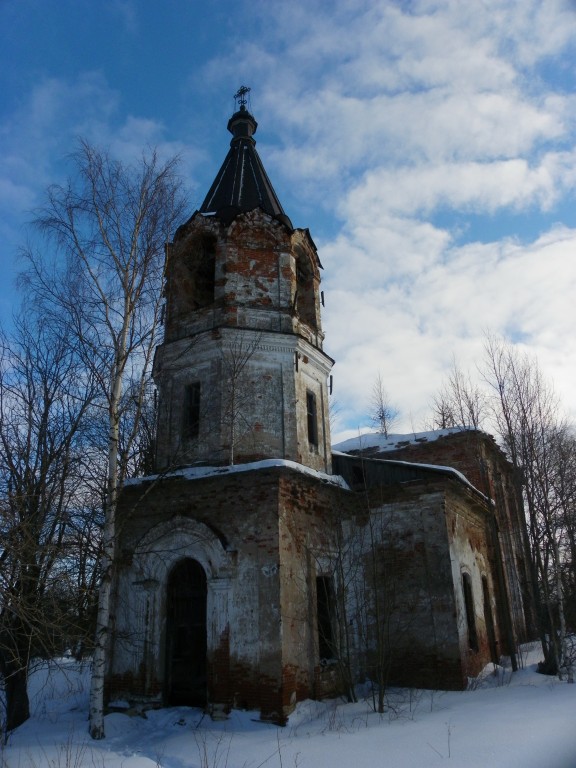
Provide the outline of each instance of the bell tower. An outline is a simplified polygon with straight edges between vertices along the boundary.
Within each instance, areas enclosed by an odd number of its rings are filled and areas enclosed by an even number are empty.
[[[165,324],[164,343],[157,348],[153,374],[158,390],[158,432],[156,462],[158,471],[191,464],[234,464],[266,459],[288,459],[320,471],[331,472],[327,381],[334,361],[324,353],[321,322],[320,261],[309,230],[294,228],[279,201],[256,150],[254,136],[258,125],[246,106],[247,87],[236,93],[237,107],[227,126],[233,138],[227,155],[200,209],[176,231],[174,238],[166,247]]]

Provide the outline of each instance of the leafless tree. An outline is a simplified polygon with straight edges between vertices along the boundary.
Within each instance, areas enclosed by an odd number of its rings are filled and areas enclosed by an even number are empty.
[[[338,400],[332,396],[331,396],[329,400],[329,418],[330,432],[332,436],[339,429],[342,415],[341,412],[342,409]]]
[[[566,620],[569,630],[572,634],[576,629],[576,430],[571,426],[558,430],[552,444],[552,460],[555,470],[551,479],[551,485],[556,505],[556,517],[559,530],[559,539],[562,585],[565,597]]]
[[[222,421],[223,435],[227,445],[229,465],[234,465],[237,447],[253,433],[254,426],[253,422],[254,404],[255,398],[264,396],[257,389],[256,383],[251,377],[249,364],[260,344],[260,333],[250,339],[244,333],[225,341],[222,349],[221,360],[221,371]]]
[[[433,428],[442,429],[460,427],[470,427],[476,429],[481,429],[486,420],[488,409],[487,397],[481,386],[472,380],[471,376],[463,372],[454,359],[452,368],[449,373],[439,394],[434,397],[432,402]]]
[[[386,389],[380,371],[374,382],[370,404],[371,409],[370,414],[371,421],[376,425],[379,432],[383,435],[387,437],[399,414],[398,410],[391,404],[388,393]]]
[[[317,609],[318,637],[318,652],[321,664],[327,662],[335,665],[341,689],[349,702],[357,701],[354,672],[356,651],[353,625],[357,609],[355,602],[358,597],[357,582],[361,574],[361,562],[358,556],[361,552],[360,539],[360,531],[354,531],[355,535],[351,535],[351,529],[337,512],[330,526],[330,546],[323,550],[316,547],[312,550],[316,576],[317,601],[317,607],[324,606],[324,620],[322,620],[321,611]]]
[[[382,714],[386,708],[386,699],[394,662],[411,648],[424,622],[428,623],[431,633],[430,642],[440,648],[442,642],[436,635],[435,623],[431,618],[434,602],[432,595],[422,590],[417,596],[413,590],[413,581],[406,585],[406,518],[395,506],[384,501],[381,488],[374,487],[365,493],[366,513],[363,526],[354,532],[356,550],[353,561],[348,561],[348,568],[358,568],[358,573],[351,585],[354,594],[349,612],[358,630],[358,649],[365,661],[367,675],[371,682],[372,702],[375,711]],[[434,583],[434,576],[427,571],[427,559],[423,553],[424,547],[418,546],[412,551],[410,561],[413,572],[420,572],[421,583],[429,585]],[[359,568],[353,562],[361,563]]]
[[[151,378],[146,382],[138,378],[126,381],[122,400],[122,419],[119,432],[120,477],[131,477],[149,475],[153,473],[155,469],[154,461],[156,430],[156,407],[157,395],[155,386]]]
[[[567,671],[569,679],[573,678],[571,657],[567,647],[566,604],[565,585],[562,578],[566,553],[562,551],[564,513],[554,487],[559,470],[558,460],[559,437],[567,430],[561,418],[557,399],[545,380],[535,360],[519,353],[515,348],[499,339],[488,337],[486,343],[486,378],[496,396],[495,418],[510,459],[521,475],[529,532],[533,581],[538,603],[539,627],[545,660],[544,667],[547,671]]]
[[[86,539],[78,540],[77,532],[89,524],[96,525],[90,512],[88,516],[79,493],[86,442],[84,420],[95,395],[93,380],[74,351],[69,338],[56,331],[28,305],[21,317],[17,318],[10,336],[0,335],[0,668],[6,694],[6,729],[11,730],[29,717],[27,686],[28,665],[33,657],[64,651],[62,645],[80,641],[90,628],[90,621],[79,620],[75,591],[67,588],[81,577],[77,562],[87,557]],[[96,561],[84,562],[83,572],[86,580],[91,581]],[[90,585],[84,595],[84,619],[89,611],[90,591]]]
[[[130,464],[120,453],[121,444],[125,457],[130,456],[139,434],[149,380],[153,352],[158,341],[165,264],[164,247],[183,216],[184,206],[177,174],[177,160],[161,161],[155,151],[144,154],[136,166],[127,166],[83,141],[74,156],[76,176],[65,185],[49,187],[46,205],[37,214],[36,223],[40,230],[57,248],[55,265],[28,251],[28,280],[44,310],[61,319],[74,333],[77,353],[98,384],[100,401],[107,421],[107,470],[99,600],[90,703],[90,734],[96,739],[104,737],[103,700],[106,653],[109,635],[110,593],[114,568],[117,499]],[[127,430],[121,439],[122,420],[129,408],[131,417],[123,421]],[[130,396],[126,399],[124,390],[130,380]]]
[[[555,432],[551,441],[551,462],[553,469],[550,480],[550,488],[557,541],[559,570],[557,588],[563,596],[563,611],[558,615],[564,635],[563,656],[563,666],[560,671],[566,674],[570,682],[574,680],[574,668],[576,664],[576,643],[573,638],[576,627],[576,451],[576,430],[573,424],[561,424]]]
[[[356,490],[356,512],[351,515],[350,498],[342,506],[336,497],[321,524],[312,534],[308,526],[292,516],[288,521],[297,552],[304,553],[300,567],[291,571],[291,580],[297,584],[313,606],[307,615],[290,615],[289,622],[306,624],[308,633],[316,629],[312,650],[321,667],[313,672],[321,693],[338,690],[350,701],[357,701],[355,685],[360,678],[371,681],[371,697],[374,711],[385,712],[387,692],[395,658],[407,653],[422,630],[422,621],[428,622],[433,636],[431,641],[441,647],[443,638],[437,638],[433,619],[435,578],[428,570],[427,558],[420,543],[408,557],[411,568],[430,586],[430,592],[415,597],[412,579],[406,585],[406,527],[404,515],[392,504],[386,503],[378,488],[364,489],[360,481]]]

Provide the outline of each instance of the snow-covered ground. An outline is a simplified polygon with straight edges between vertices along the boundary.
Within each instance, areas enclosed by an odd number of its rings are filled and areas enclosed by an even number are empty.
[[[576,768],[576,686],[535,673],[539,653],[536,649],[526,655],[525,668],[512,675],[506,670],[488,672],[466,692],[435,692],[400,689],[391,690],[385,715],[374,714],[368,697],[353,705],[334,700],[321,702],[307,701],[299,705],[284,729],[259,722],[255,712],[234,711],[226,722],[213,722],[198,709],[179,707],[148,712],[146,718],[117,713],[106,716],[106,740],[93,743],[87,735],[87,696],[90,671],[66,660],[57,667],[37,671],[31,678],[33,717],[9,737],[8,744],[0,749],[1,768],[263,768],[358,768],[384,766],[391,768],[426,768],[430,766],[532,768]]]

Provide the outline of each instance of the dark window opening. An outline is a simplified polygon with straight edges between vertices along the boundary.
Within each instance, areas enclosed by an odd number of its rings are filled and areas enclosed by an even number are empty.
[[[188,266],[191,279],[192,299],[194,308],[202,308],[213,304],[215,299],[215,266],[216,244],[214,238],[204,237],[196,240],[192,245],[188,254]]]
[[[306,286],[308,280],[308,276],[303,266],[303,262],[300,260],[296,264],[297,278],[298,285]]]
[[[356,488],[356,486],[363,487],[365,486],[365,480],[363,468],[359,466],[351,466],[352,476],[352,483]]]
[[[335,599],[332,578],[328,576],[321,576],[316,578],[318,639],[319,655],[320,661],[324,660],[337,658],[334,630]]]
[[[317,327],[315,285],[313,269],[306,254],[298,249],[296,255],[296,284],[295,307],[298,315],[301,320],[313,328]]]
[[[484,615],[488,638],[489,647],[492,661],[495,665],[499,662],[496,637],[488,584],[487,578],[484,576],[482,579],[483,599],[484,607]]]
[[[316,447],[318,446],[318,437],[317,414],[316,397],[314,393],[308,390],[306,394],[307,422],[308,440],[310,445]]]
[[[468,642],[470,649],[476,652],[479,650],[478,639],[476,625],[472,587],[471,579],[469,574],[463,572],[462,577],[462,585],[465,605],[468,635]]]
[[[197,382],[186,385],[184,392],[183,411],[182,425],[183,433],[183,438],[189,440],[199,437],[200,419],[200,383]]]

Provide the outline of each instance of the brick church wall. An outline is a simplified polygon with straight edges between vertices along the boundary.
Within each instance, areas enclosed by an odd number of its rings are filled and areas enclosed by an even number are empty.
[[[118,596],[115,649],[107,685],[110,696],[160,703],[164,694],[164,644],[154,633],[161,635],[165,612],[165,582],[155,586],[156,624],[142,629],[142,638],[134,637],[130,651],[122,650],[121,636],[126,637],[138,601],[130,599],[139,542],[159,525],[181,525],[183,520],[206,527],[220,554],[219,572],[208,574],[209,589],[215,590],[214,609],[226,614],[214,620],[217,631],[208,629],[208,706],[260,709],[262,718],[282,723],[299,699],[335,694],[342,689],[336,668],[319,665],[315,578],[335,572],[335,555],[342,546],[340,567],[349,575],[354,574],[363,595],[380,588],[388,609],[390,683],[423,687],[459,688],[490,659],[482,608],[481,576],[487,575],[493,591],[488,535],[484,517],[486,510],[459,481],[444,479],[372,488],[368,494],[354,492],[285,466],[222,473],[203,478],[172,477],[129,485],[123,493],[119,518],[120,587]],[[353,676],[359,681],[374,673],[374,629],[371,605],[358,603],[350,607],[351,660]],[[473,655],[467,647],[460,581],[463,564],[473,577],[479,647]],[[171,557],[195,557],[195,541],[182,539],[182,550]],[[160,540],[158,558],[165,559]],[[172,565],[165,566],[165,580]]]
[[[477,430],[460,430],[432,439],[410,440],[404,445],[399,442],[396,448],[378,453],[370,449],[370,455],[383,460],[396,460],[455,468],[466,476],[471,484],[490,499],[497,526],[502,559],[503,576],[505,583],[501,588],[501,600],[505,602],[512,617],[512,629],[516,643],[523,642],[531,636],[530,628],[536,625],[533,613],[533,591],[529,570],[528,546],[519,478],[492,436]]]
[[[227,615],[221,635],[208,649],[209,665],[209,700],[228,706],[261,707],[273,715],[279,711],[281,695],[280,616],[278,574],[278,469],[264,469],[257,473],[239,472],[192,480],[176,477],[130,485],[124,490],[119,511],[119,554],[121,565],[119,599],[125,601],[123,606],[116,605],[116,613],[128,612],[123,626],[116,626],[116,635],[125,633],[131,617],[129,606],[131,571],[139,541],[158,525],[185,520],[196,521],[212,532],[222,551],[222,559],[226,561],[226,573],[216,573],[213,583],[217,589],[220,576],[230,581]],[[146,642],[144,638],[127,654],[114,653],[109,681],[110,696],[126,695],[125,685],[128,680],[135,680],[141,669],[149,664],[156,670],[155,682],[145,690],[131,691],[151,698],[163,689],[164,647],[158,642],[156,654],[151,659],[144,659]],[[156,626],[161,627],[165,613],[165,584],[159,584],[156,605],[160,618]],[[195,556],[197,542],[182,539],[181,551],[175,557]],[[164,558],[159,540],[158,560]]]

